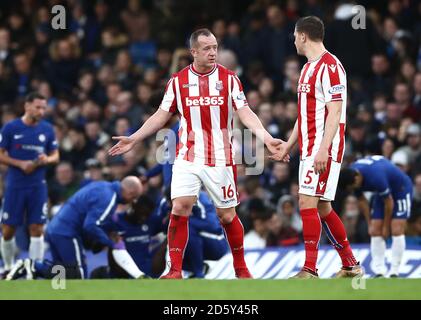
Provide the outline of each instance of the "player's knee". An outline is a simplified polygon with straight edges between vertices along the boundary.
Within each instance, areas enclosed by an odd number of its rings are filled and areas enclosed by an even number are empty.
[[[34,224],[29,226],[29,232],[31,237],[41,237],[43,234],[43,225]]]
[[[2,230],[2,235],[4,240],[7,241],[11,240],[14,237],[16,230],[14,227],[7,225],[3,225]]]
[[[227,209],[217,209],[217,213],[221,224],[227,224],[231,223],[235,216],[236,215],[235,210],[231,210],[231,208]]]
[[[186,216],[190,214],[192,207],[193,206],[189,203],[181,201],[174,201],[173,203],[172,212],[173,214]]]
[[[392,237],[393,236],[399,236],[404,234],[405,232],[405,223],[395,223],[397,224],[392,223],[391,230]]]
[[[313,202],[309,200],[308,197],[304,197],[300,196],[299,199],[299,208],[301,209],[314,208],[315,206],[315,204],[311,203]]]
[[[369,235],[372,237],[382,236],[382,228],[378,226],[370,226],[369,229]]]

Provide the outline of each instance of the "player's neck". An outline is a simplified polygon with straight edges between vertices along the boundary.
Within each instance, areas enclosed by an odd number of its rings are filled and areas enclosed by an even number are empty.
[[[38,122],[33,118],[26,115],[23,115],[22,118],[21,118],[24,124],[29,126],[33,126],[37,124]]]
[[[324,43],[312,43],[308,48],[306,54],[305,54],[308,60],[308,62],[313,62],[317,60],[327,51],[323,44]]]
[[[196,73],[204,74],[208,73],[214,69],[215,65],[215,64],[209,67],[208,66],[198,65],[197,63],[193,62],[192,66],[193,66],[194,71],[198,72]]]

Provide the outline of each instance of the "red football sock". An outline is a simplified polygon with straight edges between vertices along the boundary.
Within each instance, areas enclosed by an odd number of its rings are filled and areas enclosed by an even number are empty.
[[[171,265],[171,269],[179,271],[183,270],[182,269],[182,264],[185,248],[188,242],[188,222],[189,216],[180,216],[171,214],[168,229],[168,244],[170,260]]]
[[[242,224],[240,220],[236,214],[234,218],[229,224],[223,224],[228,242],[230,246],[233,257],[233,263],[235,269],[247,268],[244,258],[244,249],[243,245],[244,239],[244,229]]]
[[[346,234],[345,228],[341,220],[333,209],[326,217],[322,218],[323,227],[330,241],[337,251],[341,257],[342,263],[344,267],[350,267],[358,264],[354,256]]]
[[[321,222],[319,217],[317,208],[309,208],[307,209],[301,209],[300,212],[302,218],[303,224],[303,235],[305,247],[306,254],[306,258],[305,262],[304,267],[314,272],[317,272],[316,266],[318,254],[318,248],[320,239],[321,231]]]

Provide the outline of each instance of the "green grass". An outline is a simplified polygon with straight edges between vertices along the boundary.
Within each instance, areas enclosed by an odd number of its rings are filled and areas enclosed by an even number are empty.
[[[208,299],[222,300],[227,299],[233,300],[240,299],[272,300],[289,299],[421,299],[421,279],[366,279],[366,290],[354,290],[350,279],[333,279],[321,280],[316,280],[165,280],[67,280],[65,290],[52,290],[51,282],[46,280],[28,281],[15,281],[11,282],[1,281],[0,286],[0,299],[137,299],[184,300],[193,299],[197,300]]]

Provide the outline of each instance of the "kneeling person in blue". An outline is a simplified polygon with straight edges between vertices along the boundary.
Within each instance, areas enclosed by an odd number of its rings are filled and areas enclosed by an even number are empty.
[[[104,227],[109,230],[121,234],[128,252],[141,270],[147,275],[153,278],[159,277],[165,267],[165,259],[166,241],[159,243],[154,243],[155,236],[162,232],[166,232],[168,227],[168,217],[171,209],[169,201],[164,197],[157,206],[148,196],[141,196],[127,212],[119,213]],[[184,255],[183,269],[190,272],[192,277],[204,278],[204,260],[218,260],[228,252],[228,245],[217,217],[215,209],[206,193],[202,192],[199,197],[197,204],[193,207],[192,217],[189,221],[189,240]],[[91,278],[128,278],[128,274],[117,265],[110,254],[108,258],[109,267],[99,267],[91,273]]]
[[[112,239],[107,233],[104,226],[114,213],[118,204],[130,203],[142,193],[142,186],[139,179],[133,176],[129,176],[120,181],[109,182],[103,181],[93,182],[82,188],[67,201],[48,225],[46,233],[46,239],[49,243],[53,261],[36,261],[28,259],[18,261],[7,276],[6,280],[12,280],[26,273],[26,278],[31,279],[37,276],[52,278],[52,269],[54,265],[61,265],[66,269],[66,278],[85,278],[87,274],[87,267],[83,251],[83,239],[87,239],[109,249],[117,263],[135,278],[145,275],[138,268],[127,252],[122,239]]]
[[[379,276],[384,276],[386,272],[385,258],[386,246],[385,240],[392,234],[392,260],[390,274],[391,278],[399,275],[399,269],[405,248],[405,235],[406,223],[410,216],[413,191],[413,186],[410,177],[387,159],[382,156],[375,155],[358,160],[350,165],[350,167],[341,171],[339,183],[340,188],[351,191],[358,190],[359,194],[360,203],[369,225],[369,233],[371,237],[371,253],[373,261],[373,271]],[[371,200],[371,216],[370,213],[370,207],[362,192],[365,191],[373,192],[374,194]]]

